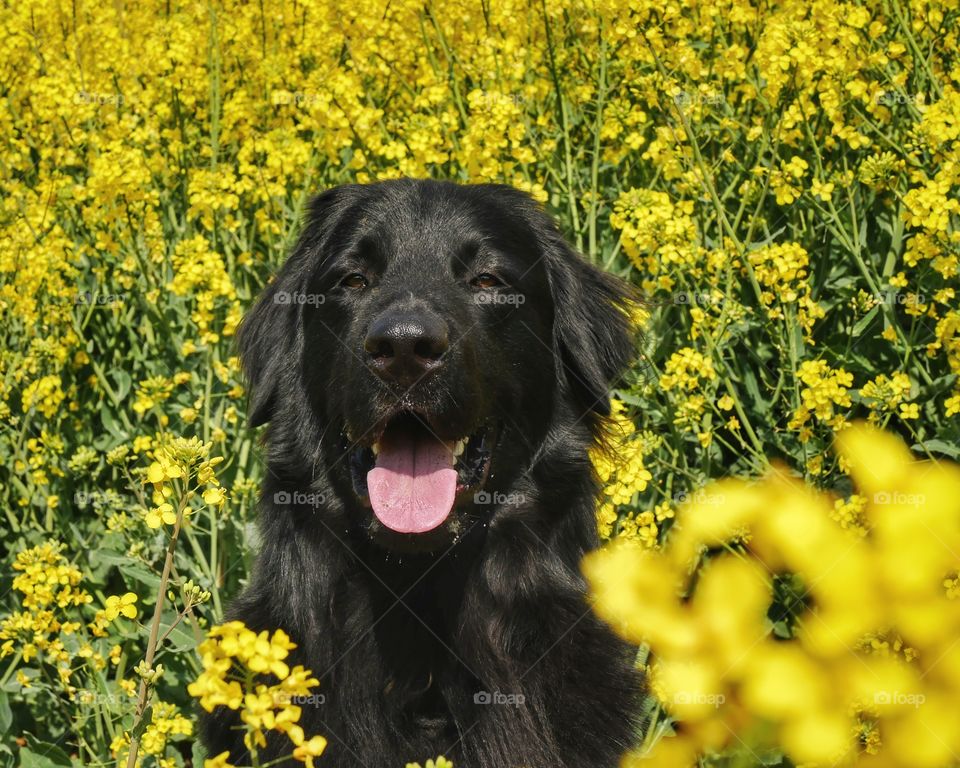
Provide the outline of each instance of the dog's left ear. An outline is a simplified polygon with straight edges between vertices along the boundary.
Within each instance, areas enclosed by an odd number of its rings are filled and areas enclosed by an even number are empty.
[[[345,185],[327,190],[312,199],[301,234],[291,253],[273,281],[264,289],[256,303],[243,319],[238,330],[237,339],[241,360],[250,389],[248,419],[251,427],[259,426],[271,420],[276,409],[276,404],[285,386],[295,386],[303,332],[300,322],[301,306],[295,299],[296,294],[303,292],[311,274],[320,264],[325,239],[345,207],[358,196],[359,185]]]
[[[630,314],[637,297],[629,285],[614,276],[591,265],[570,246],[552,224],[547,241],[549,264],[548,272],[555,306],[553,341],[555,355],[571,392],[583,412],[590,411],[605,416],[610,412],[609,389],[635,356],[635,333]]]

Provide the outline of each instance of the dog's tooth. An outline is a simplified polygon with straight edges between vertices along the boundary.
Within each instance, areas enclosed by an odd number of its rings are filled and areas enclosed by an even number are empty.
[[[380,451],[380,447],[379,442],[375,442],[372,446],[372,452],[375,458],[378,456]]]
[[[466,446],[466,440],[458,440],[454,446],[453,451],[453,456],[459,456],[463,454]]]

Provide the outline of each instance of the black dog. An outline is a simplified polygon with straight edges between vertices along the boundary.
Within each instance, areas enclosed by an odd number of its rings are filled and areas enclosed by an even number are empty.
[[[633,354],[625,286],[577,257],[549,218],[528,196],[510,187],[405,180],[332,189],[314,199],[307,224],[291,256],[242,325],[239,345],[251,388],[251,422],[268,423],[268,470],[260,522],[263,543],[251,584],[230,611],[254,630],[282,628],[300,645],[293,655],[320,678],[324,703],[303,706],[303,730],[330,739],[320,764],[334,768],[401,768],[407,762],[444,754],[459,768],[610,768],[635,740],[641,683],[633,663],[634,653],[589,611],[578,562],[597,541],[594,512],[597,489],[587,451],[601,437],[610,384]],[[204,737],[211,755],[229,748],[235,762],[247,760],[234,712],[219,711],[205,721]],[[291,751],[285,739],[260,752],[261,761]]]

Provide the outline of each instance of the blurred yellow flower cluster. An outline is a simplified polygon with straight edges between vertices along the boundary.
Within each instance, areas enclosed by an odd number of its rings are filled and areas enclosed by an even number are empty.
[[[293,744],[293,757],[312,768],[314,758],[321,755],[326,746],[326,739],[318,735],[307,738],[298,722],[302,713],[297,699],[309,700],[316,695],[310,692],[319,684],[310,671],[299,665],[290,668],[284,660],[296,646],[282,630],[254,632],[237,620],[213,627],[208,633],[208,638],[198,647],[204,672],[187,687],[190,695],[196,697],[203,708],[210,713],[220,705],[239,712],[246,729],[243,741],[252,752],[267,745],[265,732],[273,730],[285,734]],[[227,766],[225,753],[209,761],[218,766]],[[263,675],[271,675],[277,681],[269,685],[261,681]]]
[[[662,703],[678,719],[677,736],[665,738],[635,765],[693,766],[698,754],[746,744],[755,754],[780,743],[794,764],[933,767],[951,765],[960,747],[956,703],[960,698],[960,607],[955,586],[960,548],[960,468],[951,464],[915,460],[899,439],[860,423],[840,433],[836,447],[857,488],[861,532],[846,530],[834,520],[836,503],[829,495],[815,492],[777,469],[759,481],[721,480],[680,508],[664,547],[654,551],[619,544],[588,556],[583,565],[598,613],[628,640],[650,645],[652,687]],[[774,593],[791,579],[798,580],[796,616],[777,616],[772,608]]]

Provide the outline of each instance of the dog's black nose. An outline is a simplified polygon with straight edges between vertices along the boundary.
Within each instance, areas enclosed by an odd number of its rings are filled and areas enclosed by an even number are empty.
[[[365,341],[365,347],[371,367],[382,380],[395,382],[408,386],[442,365],[442,358],[449,348],[448,331],[445,321],[432,313],[418,312],[387,312],[378,317],[369,328]]]

